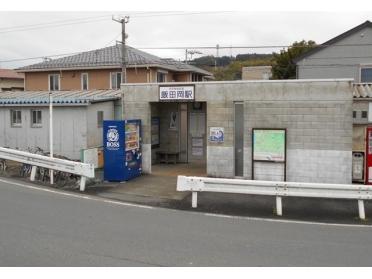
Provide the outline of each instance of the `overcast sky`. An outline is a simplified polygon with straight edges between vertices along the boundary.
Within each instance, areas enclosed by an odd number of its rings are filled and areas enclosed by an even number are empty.
[[[368,20],[372,20],[372,12],[279,12],[209,12],[205,11],[195,14],[179,15],[183,12],[170,12],[178,15],[166,16],[149,16],[155,12],[140,12],[130,12],[130,21],[127,26],[128,44],[134,47],[181,47],[214,46],[218,44],[222,46],[253,46],[288,45],[297,40],[314,40],[318,43],[322,43]],[[0,61],[85,51],[101,48],[115,43],[115,39],[120,40],[121,25],[111,20],[111,15],[128,14],[120,11],[106,12],[4,12],[0,13]],[[153,54],[166,58],[185,59],[185,50],[144,50]],[[239,53],[271,53],[274,49],[230,49],[220,50],[220,55],[235,55]],[[15,68],[21,66],[40,62],[41,59],[10,62],[0,62],[0,68]],[[61,26],[48,27],[15,32],[14,26],[41,27],[31,25],[40,24],[47,24],[60,21]],[[88,18],[92,22],[67,25],[67,21],[84,19]],[[216,54],[216,49],[203,50],[203,55]]]

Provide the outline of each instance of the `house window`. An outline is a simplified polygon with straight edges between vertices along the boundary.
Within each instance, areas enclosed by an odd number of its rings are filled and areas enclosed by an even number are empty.
[[[49,77],[49,90],[53,91],[57,91],[60,90],[60,75],[58,74],[50,74]]]
[[[166,80],[166,73],[161,72],[157,72],[157,82],[165,82]]]
[[[31,110],[31,127],[41,127],[42,125],[42,111],[40,110]]]
[[[111,73],[111,89],[120,89],[121,80],[122,80],[121,76],[121,72],[113,72],[115,73]]]
[[[81,76],[81,89],[84,90],[88,90],[88,73],[82,73]]]
[[[97,111],[97,127],[100,128],[103,126],[104,112],[102,111]]]
[[[21,127],[22,121],[22,117],[21,110],[11,110],[11,126],[14,127]]]
[[[353,117],[355,120],[357,113],[356,111],[353,111]]]
[[[361,114],[361,118],[367,118],[368,114],[367,111],[362,111]]]
[[[193,82],[202,81],[202,77],[198,74],[196,73],[192,73],[191,77]]]
[[[364,83],[372,82],[372,67],[368,67],[370,68],[361,68],[361,82]]]

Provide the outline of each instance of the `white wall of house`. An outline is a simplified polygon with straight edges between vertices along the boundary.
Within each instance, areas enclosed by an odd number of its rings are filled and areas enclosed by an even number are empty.
[[[102,146],[103,142],[103,138],[102,134],[103,130],[102,126],[98,126],[98,112],[101,111],[103,112],[103,120],[114,120],[114,102],[109,102],[95,103],[87,107],[87,132],[89,136],[87,139],[87,148]]]
[[[338,78],[353,78],[355,82],[360,82],[360,72],[361,66],[366,65],[372,66],[372,28],[365,28],[337,42],[333,45],[327,47],[305,58],[297,63],[297,75],[298,79]]]
[[[2,146],[24,150],[28,148],[40,147],[45,151],[49,151],[49,110],[48,106],[24,106],[14,107],[4,106],[0,108],[0,146]],[[80,159],[80,150],[87,147],[87,120],[86,107],[82,106],[72,106],[66,107],[58,106],[54,106],[53,115],[53,133],[54,131],[53,141],[54,153],[65,156],[71,159]],[[20,127],[12,127],[10,118],[12,109],[22,110],[22,123]],[[31,122],[31,110],[39,108],[42,112],[42,122],[40,127],[32,127]]]

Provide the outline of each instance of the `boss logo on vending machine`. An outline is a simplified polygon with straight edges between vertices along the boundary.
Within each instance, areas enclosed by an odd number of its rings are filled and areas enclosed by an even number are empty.
[[[106,135],[107,142],[106,140],[106,145],[107,149],[113,150],[117,150],[120,146],[119,139],[119,134],[117,130],[118,129],[113,128],[109,128]]]

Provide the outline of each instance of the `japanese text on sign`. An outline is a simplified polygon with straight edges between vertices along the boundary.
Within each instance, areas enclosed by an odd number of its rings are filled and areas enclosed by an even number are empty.
[[[160,87],[159,90],[159,97],[160,101],[182,100],[186,101],[190,100],[193,101],[195,97],[194,96],[194,87],[192,86],[184,86],[182,87]]]

